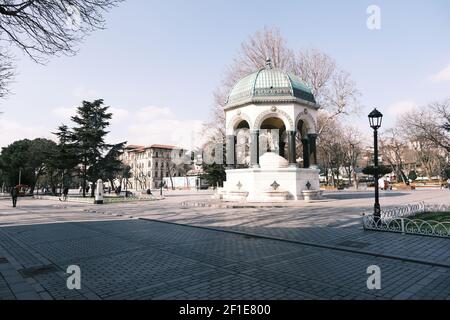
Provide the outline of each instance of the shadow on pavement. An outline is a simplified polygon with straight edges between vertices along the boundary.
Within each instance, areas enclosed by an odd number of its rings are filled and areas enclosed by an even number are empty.
[[[339,200],[358,199],[367,199],[375,197],[373,192],[357,192],[351,193],[348,192],[344,193],[325,193],[323,198]],[[384,192],[380,193],[380,198],[387,197],[398,197],[408,195],[407,193],[397,192]]]

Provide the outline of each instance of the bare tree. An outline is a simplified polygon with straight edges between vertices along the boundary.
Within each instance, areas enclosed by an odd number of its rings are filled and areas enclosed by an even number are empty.
[[[225,119],[224,108],[228,95],[235,84],[238,80],[247,75],[260,69],[264,68],[267,58],[271,58],[273,66],[284,70],[293,70],[294,53],[287,47],[287,42],[283,37],[278,28],[272,28],[266,27],[262,30],[257,32],[253,35],[245,42],[241,44],[241,49],[234,59],[232,64],[228,66],[224,76],[219,86],[214,92],[214,99],[211,117],[211,120],[205,123],[204,126],[210,134],[212,140],[219,135],[224,139],[225,135]]]
[[[443,163],[445,163],[445,154],[442,153],[443,149],[436,148],[434,144],[427,140],[417,140],[413,141],[414,137],[411,137],[410,142],[411,140],[412,149],[416,162],[420,167],[425,175],[430,181],[433,176],[437,176],[441,174],[443,167]]]
[[[169,176],[172,190],[175,190],[173,179],[178,174],[179,177],[184,176],[186,179],[186,183],[190,182],[187,175],[190,170],[192,170],[192,166],[191,164],[187,164],[182,162],[178,162],[170,161],[168,164]]]
[[[265,67],[266,61],[269,57],[272,61],[273,67],[288,71],[293,71],[294,63],[294,54],[292,50],[287,47],[287,42],[281,34],[279,29],[266,27],[262,30],[257,32],[241,45],[241,52],[235,59],[230,71],[230,75],[229,79],[235,82],[244,75],[248,74]]]
[[[328,126],[330,122],[338,118],[342,115],[348,115],[352,112],[357,113],[359,109],[359,105],[358,98],[360,94],[353,80],[351,80],[350,74],[344,71],[339,71],[333,75],[329,85],[324,91],[323,96],[319,96],[319,101],[322,101],[322,110],[319,111],[322,113],[321,121],[318,122],[319,127],[318,132],[319,136],[324,129]]]
[[[361,131],[354,127],[349,126],[344,128],[343,140],[345,159],[345,170],[346,170],[350,186],[353,182],[354,187],[358,189],[358,181],[357,174],[356,170],[358,162],[363,152],[362,145],[363,144]]]
[[[48,56],[60,54],[72,55],[77,52],[76,46],[86,35],[95,30],[104,28],[104,20],[103,16],[105,12],[124,0],[60,0],[56,1],[42,0],[2,0],[0,4],[0,45],[14,45],[20,49],[36,62],[45,63]],[[6,83],[12,76],[8,55],[2,54],[0,65],[0,92],[6,93]]]
[[[358,98],[359,94],[355,84],[348,73],[337,68],[336,63],[330,56],[315,49],[302,50],[296,54],[288,46],[287,42],[278,29],[267,27],[257,32],[241,45],[241,49],[227,70],[221,83],[214,94],[214,102],[211,120],[205,124],[205,128],[214,128],[213,132],[225,135],[225,124],[224,107],[227,96],[236,82],[244,76],[263,68],[267,58],[271,58],[274,67],[295,74],[305,81],[311,88],[317,101],[322,107],[321,115],[318,122],[319,126],[318,133],[321,134],[332,121],[342,115],[358,109]]]
[[[328,127],[324,130],[319,138],[318,149],[318,161],[325,171],[327,185],[330,184],[330,178],[332,183],[336,188],[339,183],[340,170],[344,165],[346,157],[343,141],[344,141],[342,125],[334,120],[329,123]]]
[[[294,70],[297,75],[300,75],[301,79],[309,85],[317,101],[321,103],[326,94],[327,87],[337,69],[335,60],[326,54],[315,49],[307,49],[299,52],[295,61]]]
[[[12,60],[10,56],[8,54],[0,52],[0,98],[6,96],[9,92],[8,88],[8,84],[11,82],[14,75],[13,68]]]
[[[410,136],[414,136],[418,140],[426,140],[432,143],[438,148],[442,148],[448,152],[450,152],[450,132],[447,128],[450,123],[450,98],[441,102],[436,102],[422,108],[409,112],[401,117],[399,121],[399,124],[404,132]]]
[[[396,172],[398,182],[401,179],[406,185],[407,181],[407,176],[404,171],[405,167],[406,157],[408,149],[407,142],[403,138],[400,129],[396,127],[387,130],[384,134],[380,139],[380,145],[381,153],[383,157],[389,164],[394,172]]]
[[[447,126],[450,122],[450,98],[441,102],[432,103],[427,106],[409,112],[400,118],[397,125],[402,131],[405,140],[409,141],[417,163],[420,167],[425,175],[430,179],[434,176],[441,175],[443,170],[448,164],[448,160],[450,149],[450,133]]]

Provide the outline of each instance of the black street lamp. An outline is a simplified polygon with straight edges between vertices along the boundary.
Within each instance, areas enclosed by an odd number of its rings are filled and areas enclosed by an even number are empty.
[[[375,109],[368,115],[371,128],[373,128],[374,132],[374,168],[375,190],[375,196],[374,215],[375,221],[377,224],[381,217],[381,209],[379,201],[379,174],[378,151],[378,130],[381,126],[383,117],[383,114],[376,109]]]

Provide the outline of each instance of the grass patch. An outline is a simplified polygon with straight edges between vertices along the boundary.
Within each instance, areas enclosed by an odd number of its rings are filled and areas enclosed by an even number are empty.
[[[432,212],[430,213],[421,213],[410,218],[413,219],[418,219],[423,220],[429,222],[429,221],[446,222],[450,223],[450,212]]]
[[[450,234],[450,212],[430,212],[426,213],[421,213],[409,218],[411,220],[416,223],[416,225],[420,227],[420,231],[423,231],[436,234],[437,233],[444,236]],[[413,224],[407,223],[406,229],[414,228],[415,229]],[[423,224],[422,221],[425,221],[429,224]]]

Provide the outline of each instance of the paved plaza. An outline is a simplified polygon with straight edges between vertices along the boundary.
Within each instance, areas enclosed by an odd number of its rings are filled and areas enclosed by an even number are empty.
[[[325,200],[313,203],[287,206],[228,208],[218,206],[206,207],[198,205],[209,204],[211,193],[203,192],[167,192],[165,200],[99,206],[43,200],[21,200],[17,209],[11,208],[9,200],[0,200],[0,299],[197,299],[450,299],[450,241],[446,239],[364,231],[361,227],[361,213],[370,211],[373,201],[371,192],[327,192]],[[417,191],[413,192],[387,192],[382,194],[382,207],[387,208],[420,201],[432,203],[450,203],[450,193],[446,190]],[[67,267],[75,264],[81,268],[81,290],[69,290],[66,285]],[[368,290],[367,285],[367,268],[372,265],[381,267],[381,290]]]

